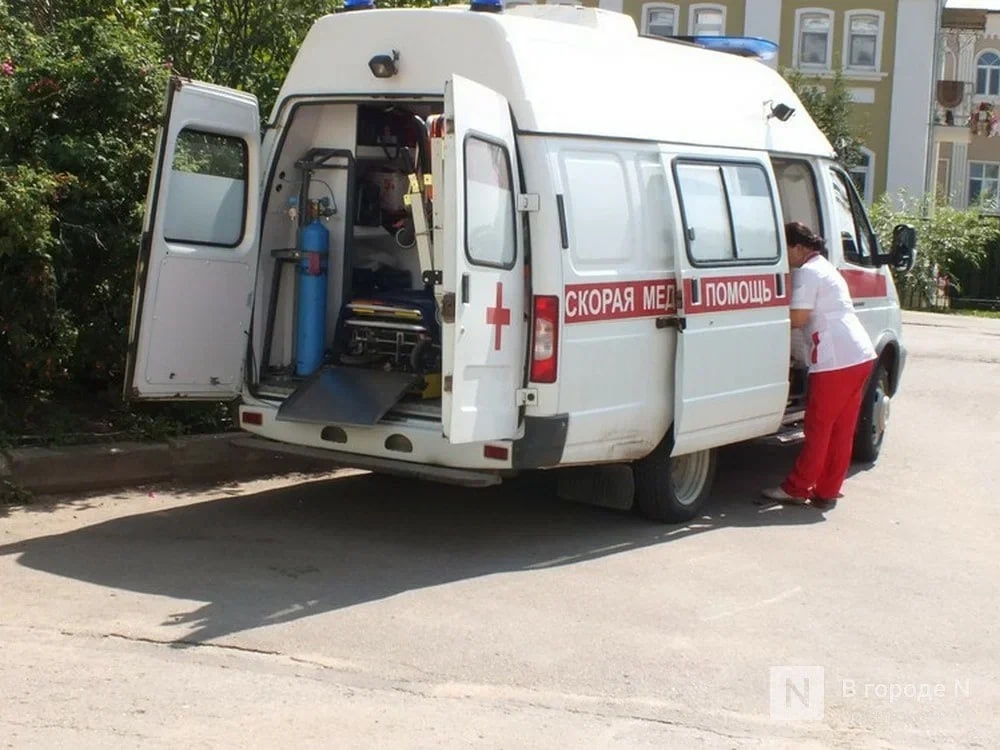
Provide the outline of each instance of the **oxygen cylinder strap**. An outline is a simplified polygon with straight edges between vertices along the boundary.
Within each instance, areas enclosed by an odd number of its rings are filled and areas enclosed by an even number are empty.
[[[307,252],[308,260],[308,271],[309,275],[316,276],[320,275],[321,271],[321,258],[319,253],[315,252]]]

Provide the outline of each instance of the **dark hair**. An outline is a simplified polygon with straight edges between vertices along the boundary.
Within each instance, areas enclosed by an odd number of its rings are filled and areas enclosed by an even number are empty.
[[[828,254],[824,239],[816,234],[808,227],[800,222],[790,222],[785,224],[785,231],[786,243],[788,247],[795,245],[803,245],[814,251],[819,253],[826,257]]]

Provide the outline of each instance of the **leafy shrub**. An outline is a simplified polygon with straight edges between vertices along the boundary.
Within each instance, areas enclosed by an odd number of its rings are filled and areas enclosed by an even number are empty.
[[[946,277],[954,287],[961,271],[969,266],[978,266],[985,260],[989,247],[1000,240],[1000,226],[994,218],[983,215],[978,208],[959,209],[946,204],[932,205],[927,198],[915,198],[900,193],[896,198],[886,194],[872,207],[871,218],[882,248],[891,248],[893,227],[901,223],[908,223],[916,227],[918,239],[916,263],[913,270],[906,274],[896,274],[897,285],[904,299],[911,298],[910,291],[929,297],[939,278]]]

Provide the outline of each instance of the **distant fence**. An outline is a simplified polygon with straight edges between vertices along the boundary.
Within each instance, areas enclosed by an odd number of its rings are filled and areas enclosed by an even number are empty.
[[[950,302],[951,308],[958,310],[977,310],[1000,311],[1000,299],[989,299],[969,298],[953,297]]]

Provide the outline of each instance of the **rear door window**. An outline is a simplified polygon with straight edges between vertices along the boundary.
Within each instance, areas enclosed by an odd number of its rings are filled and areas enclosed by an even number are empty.
[[[675,171],[683,217],[689,259],[693,265],[709,265],[771,263],[777,262],[781,248],[776,208],[767,173],[760,163],[681,161],[676,164]]]

